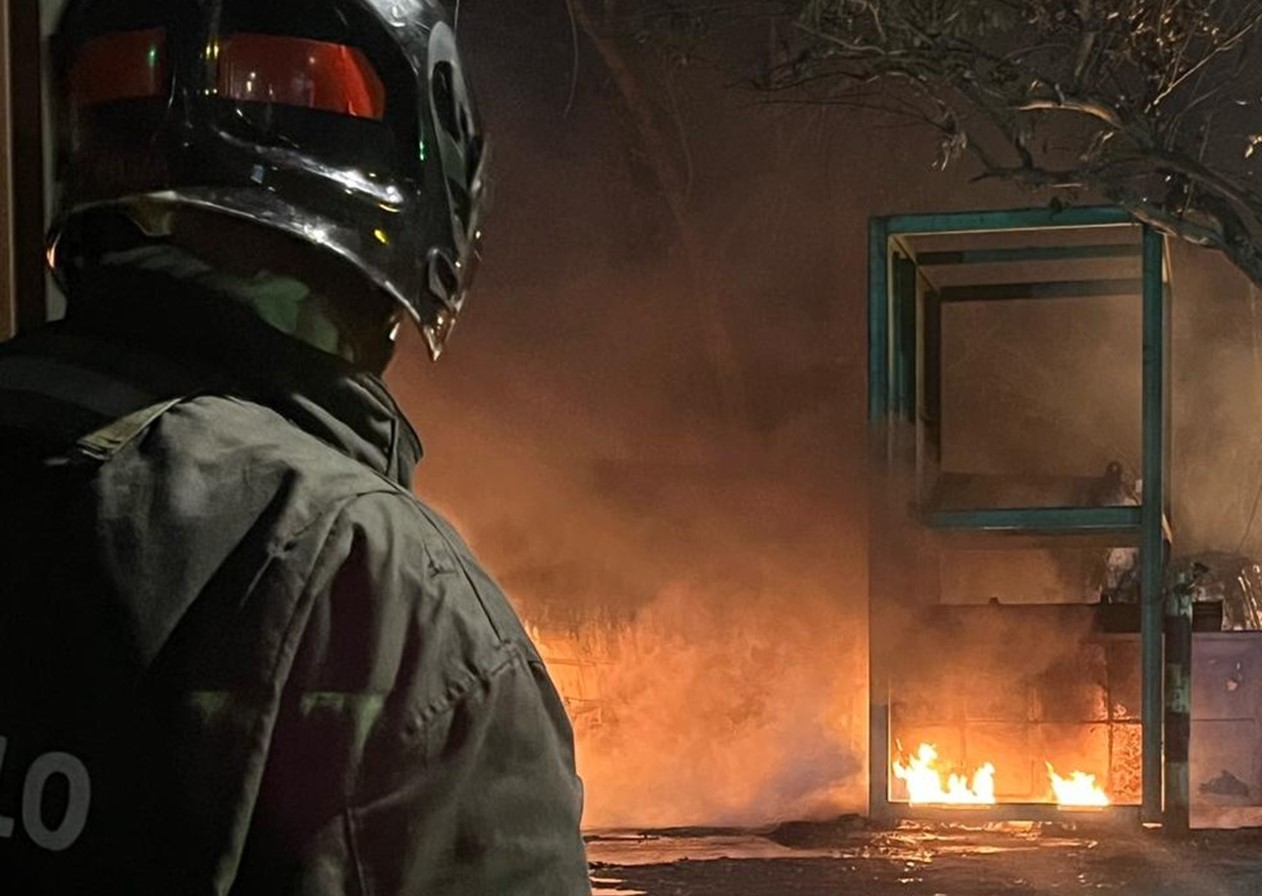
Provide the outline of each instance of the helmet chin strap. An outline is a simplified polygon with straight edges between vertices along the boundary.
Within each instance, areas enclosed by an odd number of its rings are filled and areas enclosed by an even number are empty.
[[[378,334],[357,331],[353,326],[339,321],[337,300],[312,289],[307,283],[293,277],[262,270],[249,279],[220,274],[220,278],[228,283],[225,292],[252,309],[257,316],[274,328],[297,340],[376,374],[381,373],[393,354],[399,323],[396,319],[389,328]]]
[[[250,308],[260,318],[274,328],[296,339],[320,350],[352,362],[356,360],[354,347],[324,311],[321,303],[307,284],[297,279],[263,270],[251,279],[238,279],[227,291],[238,301]]]
[[[371,333],[359,333],[339,320],[336,300],[320,293],[298,278],[263,269],[248,277],[224,271],[192,250],[166,242],[149,242],[138,247],[103,254],[99,260],[107,267],[128,268],[167,275],[176,280],[194,283],[248,308],[264,323],[294,339],[374,373],[381,373],[392,354],[399,326],[399,320],[390,321],[373,345],[365,344],[374,340]]]
[[[374,373],[381,373],[393,352],[398,321],[378,337],[379,345],[368,345],[374,334],[357,332],[349,324],[340,323],[336,300],[312,289],[306,282],[290,276],[261,269],[253,278],[244,278],[220,272],[214,277],[221,291],[248,307],[268,325],[301,342]]]
[[[369,287],[358,277],[331,277],[328,267],[314,266],[313,250],[297,242],[284,243],[290,251],[278,252],[276,244],[268,245],[276,236],[233,221],[216,221],[160,202],[137,203],[138,228],[161,234],[157,236],[214,272],[215,288],[251,309],[264,322],[296,339],[374,373],[381,373],[393,355],[402,308],[387,299],[373,304],[358,293]],[[393,309],[384,313],[369,312],[374,308]],[[261,246],[256,256],[250,251]]]

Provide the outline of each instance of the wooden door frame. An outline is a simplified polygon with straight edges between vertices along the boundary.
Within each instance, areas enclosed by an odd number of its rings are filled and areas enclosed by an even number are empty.
[[[36,327],[47,320],[46,279],[43,260],[45,221],[43,103],[41,80],[43,49],[39,0],[8,0],[4,5],[2,29],[7,65],[4,74],[6,114],[3,126],[6,149],[6,225],[3,270],[5,275],[4,304],[0,309],[0,335],[7,336]]]

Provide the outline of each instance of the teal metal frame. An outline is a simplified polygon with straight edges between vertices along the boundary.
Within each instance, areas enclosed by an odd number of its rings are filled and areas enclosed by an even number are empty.
[[[1115,532],[1137,537],[1140,547],[1142,678],[1142,798],[1139,816],[1144,823],[1160,822],[1162,813],[1163,659],[1163,574],[1167,555],[1169,403],[1168,399],[1169,293],[1165,278],[1164,238],[1143,224],[1140,246],[1116,244],[926,253],[926,261],[939,265],[1035,260],[1142,257],[1141,280],[1080,282],[1075,295],[1103,295],[1138,291],[1142,297],[1142,453],[1143,499],[1139,507],[1030,507],[927,512],[922,524],[938,530],[1063,535]],[[869,420],[878,464],[895,462],[891,421],[915,419],[917,411],[916,340],[907,340],[906,323],[894,310],[894,287],[905,274],[897,257],[891,264],[890,245],[897,237],[1129,225],[1138,223],[1120,207],[1098,206],[900,215],[871,218],[869,225]],[[907,813],[888,801],[889,701],[882,674],[874,665],[871,671],[870,798],[872,813],[891,817]],[[974,299],[1057,298],[1065,291],[1032,284],[1009,284]]]

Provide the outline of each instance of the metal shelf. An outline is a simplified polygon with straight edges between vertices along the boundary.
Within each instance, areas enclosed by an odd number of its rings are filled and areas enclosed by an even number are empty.
[[[1135,506],[1107,506],[1098,507],[996,508],[992,509],[933,511],[925,515],[925,522],[934,529],[1003,532],[1026,534],[1083,533],[1115,532],[1135,534],[1141,532],[1142,508]]]

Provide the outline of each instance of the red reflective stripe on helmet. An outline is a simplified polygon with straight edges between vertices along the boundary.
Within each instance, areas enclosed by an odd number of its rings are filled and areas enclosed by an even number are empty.
[[[78,106],[83,107],[123,100],[156,96],[166,93],[168,77],[166,34],[162,28],[108,34],[88,40],[79,51],[70,69],[69,80],[71,99]]]
[[[365,55],[355,47],[297,37],[237,33],[226,39],[218,49],[218,92],[221,97],[235,100],[285,104],[379,120],[384,117],[386,92],[384,84]]]

